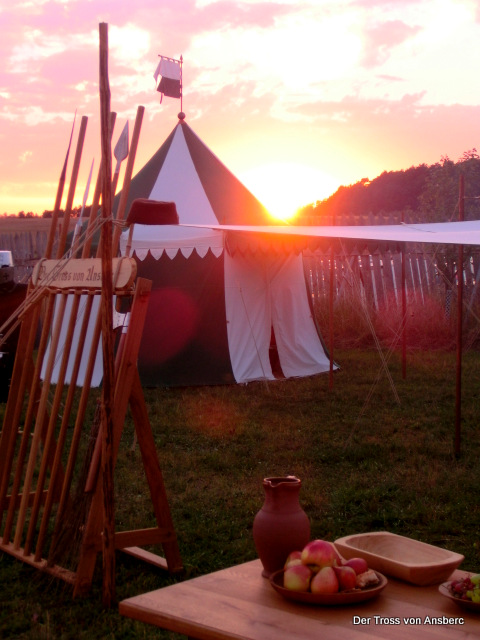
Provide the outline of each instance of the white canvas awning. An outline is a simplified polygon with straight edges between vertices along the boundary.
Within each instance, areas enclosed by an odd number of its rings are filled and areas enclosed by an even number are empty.
[[[465,245],[480,245],[480,220],[473,221],[390,225],[339,226],[307,226],[285,225],[281,226],[269,225],[187,225],[199,228],[206,228],[244,234],[254,234],[258,236],[275,236],[279,238],[297,237],[304,238],[332,238],[371,241],[431,243]]]

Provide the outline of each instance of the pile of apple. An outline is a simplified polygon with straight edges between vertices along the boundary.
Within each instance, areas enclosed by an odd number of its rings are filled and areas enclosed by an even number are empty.
[[[357,589],[372,583],[372,579],[378,581],[376,574],[368,568],[366,560],[362,558],[352,558],[348,560],[344,560],[331,542],[318,539],[310,542],[300,551],[294,551],[290,553],[285,563],[283,580],[284,588],[295,591],[304,592],[310,592],[314,594],[330,594]]]

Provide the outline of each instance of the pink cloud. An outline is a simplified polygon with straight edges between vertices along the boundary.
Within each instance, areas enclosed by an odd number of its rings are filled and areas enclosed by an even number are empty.
[[[385,74],[378,74],[376,77],[383,81],[392,82],[404,82],[404,78],[403,78],[396,76]]]
[[[392,50],[417,34],[422,29],[419,27],[412,27],[399,20],[391,20],[367,29],[365,33],[365,52],[363,58],[363,65],[368,68],[383,64],[390,56]]]
[[[253,4],[241,2],[232,2],[228,0],[219,0],[221,1],[208,5],[199,11],[199,16],[204,27],[213,28],[220,26],[229,26],[233,27],[242,26],[256,26],[260,28],[266,28],[273,27],[275,23],[275,18],[285,15],[295,13],[300,8],[302,3],[296,6],[269,2],[258,2]],[[209,25],[207,21],[211,21]]]
[[[351,2],[351,6],[356,6],[371,10],[378,7],[386,9],[392,9],[398,7],[402,8],[407,5],[420,5],[424,4],[424,0],[354,0]]]
[[[425,92],[415,94],[405,94],[401,100],[395,101],[378,99],[362,100],[349,96],[338,102],[324,102],[297,107],[296,111],[316,120],[309,126],[313,137],[317,129],[321,129],[326,139],[335,140],[338,154],[348,158],[354,155],[359,155],[359,166],[370,167],[377,165],[379,174],[382,170],[406,169],[411,166],[423,163],[431,164],[439,161],[443,154],[458,159],[464,151],[476,146],[475,133],[480,116],[480,106],[450,105],[424,105]],[[358,175],[363,172],[360,167]]]

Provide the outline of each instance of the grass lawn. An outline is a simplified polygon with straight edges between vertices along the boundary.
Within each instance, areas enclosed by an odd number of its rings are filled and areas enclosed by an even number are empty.
[[[185,569],[185,579],[256,558],[251,532],[254,516],[263,503],[262,478],[293,473],[302,479],[301,503],[311,520],[312,536],[330,539],[357,532],[388,530],[465,554],[463,569],[480,571],[480,507],[478,499],[478,474],[480,454],[479,409],[480,381],[479,354],[470,350],[464,357],[460,456],[454,450],[455,386],[455,352],[409,352],[406,379],[402,379],[400,358],[394,355],[389,362],[390,380],[383,370],[375,350],[344,350],[334,354],[342,369],[335,373],[333,389],[329,390],[328,375],[298,380],[240,386],[145,391],[147,403]],[[116,638],[176,638],[180,637],[119,616],[117,607],[104,611],[101,602],[101,566],[97,568],[93,589],[86,598],[73,601],[69,589],[6,555],[0,553],[0,638]],[[118,530],[153,526],[153,513],[142,472],[138,447],[132,450],[133,426],[127,423],[116,473],[116,513]],[[169,584],[175,579],[134,559],[118,553],[116,584],[117,600]]]

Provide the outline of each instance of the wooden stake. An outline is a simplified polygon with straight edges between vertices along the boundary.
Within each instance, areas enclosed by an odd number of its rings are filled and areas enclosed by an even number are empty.
[[[28,432],[34,412],[36,417],[32,440],[23,484],[24,488],[18,516],[14,544],[16,549],[20,548],[29,500],[29,496],[35,473],[38,453],[47,417],[48,388],[52,375],[65,307],[65,300],[61,300],[52,335],[51,342],[43,378],[43,385],[40,383],[42,355],[36,367],[34,383],[36,390],[32,394],[25,422],[24,435]],[[48,331],[43,331],[39,353],[45,353]],[[46,320],[53,317],[53,298],[48,305]]]
[[[65,479],[60,496],[51,548],[55,550],[57,546],[57,541],[61,531],[65,514],[70,496],[70,490],[84,423],[90,391],[91,383],[95,365],[96,357],[101,331],[101,314],[98,312],[91,341],[90,350],[82,383],[82,391],[80,396],[70,449],[65,471]],[[65,411],[70,410],[73,401],[74,389],[77,379],[83,351],[78,348],[75,360]],[[88,295],[79,340],[79,345],[84,343],[93,304],[93,297]],[[48,560],[49,566],[53,564],[51,553]]]
[[[62,225],[61,231],[58,243],[57,258],[61,258],[65,252],[66,240],[76,187],[85,137],[88,118],[83,115],[81,122],[75,157],[66,205]]]
[[[35,560],[40,561],[42,554],[52,508],[56,496],[53,488],[61,485],[59,479],[62,467],[62,454],[66,438],[69,419],[71,412],[82,351],[81,349],[77,349],[66,400],[63,410],[58,439],[52,467],[50,471],[49,490],[44,506],[35,553]],[[63,349],[64,352],[55,393],[55,403],[52,408],[51,415],[51,420],[56,418],[59,413],[59,404],[64,385],[76,323],[72,319],[76,321],[81,298],[77,293],[73,298],[67,335]],[[79,344],[84,344],[88,322],[88,316],[85,316],[82,325],[78,341]],[[63,484],[67,483],[67,478],[63,477]],[[71,485],[68,481],[68,491]]]
[[[87,237],[83,246],[82,257],[86,258],[90,257],[90,253],[92,241],[91,232],[93,231],[97,218],[103,186],[102,182],[103,178],[103,162],[100,162],[99,171],[97,177],[96,185],[93,197],[89,219],[87,227]],[[110,115],[110,131],[112,137],[113,135],[117,113],[113,112]],[[100,257],[100,242],[97,251],[97,257]]]
[[[55,455],[55,432],[58,416],[61,411],[61,403],[65,377],[75,324],[70,320],[65,344],[63,348],[63,355],[53,402],[50,410],[50,415],[43,444],[44,450],[37,479],[34,502],[31,508],[30,517],[30,522],[24,547],[27,556],[30,552],[33,538],[37,528],[37,523],[49,466]],[[58,297],[58,306],[55,325],[59,325],[58,335],[60,336],[68,300],[68,294],[62,294]],[[52,495],[54,485],[50,479],[50,485]],[[57,356],[57,351],[54,355],[53,367]],[[52,339],[51,351],[53,351],[54,344]],[[50,378],[51,373],[47,372]],[[42,389],[42,399],[44,394]]]
[[[114,500],[113,467],[113,420],[112,416],[114,391],[113,348],[113,297],[112,274],[112,224],[111,220],[112,190],[112,165],[109,124],[110,112],[110,92],[108,74],[108,24],[100,23],[100,94],[102,157],[103,167],[102,212],[103,223],[101,236],[102,248],[102,336],[103,358],[102,423],[102,456],[103,502],[104,513],[102,546],[103,550],[103,604],[107,607],[112,606],[115,596]]]
[[[19,493],[22,481],[25,460],[30,446],[30,436],[34,417],[37,411],[40,391],[40,379],[41,371],[46,349],[53,316],[53,304],[48,299],[43,319],[44,324],[37,352],[35,364],[31,358],[23,366],[24,370],[30,371],[28,378],[29,385],[28,396],[28,402],[25,416],[23,419],[23,430],[20,447],[16,460],[16,468],[13,483],[11,490],[11,497],[4,529],[3,542],[9,540],[15,512],[15,501]],[[33,347],[34,334],[28,338],[29,349]],[[12,382],[12,389],[16,387]],[[38,320],[38,312],[35,318]],[[30,366],[35,370],[31,371]],[[10,390],[9,399],[12,392]],[[18,414],[16,418],[21,418]],[[34,332],[34,324],[32,328]]]
[[[57,190],[56,197],[50,228],[49,235],[47,241],[47,245],[45,253],[45,257],[50,258],[52,254],[54,240],[57,222],[66,179],[66,172],[73,134],[76,116],[76,112],[72,126],[69,143]]]
[[[3,513],[6,508],[6,501],[9,489],[13,491],[9,484],[9,479],[15,455],[15,449],[17,437],[17,429],[24,404],[24,396],[26,388],[30,387],[33,364],[31,356],[34,348],[34,344],[40,311],[40,302],[37,302],[22,324],[18,344],[12,378],[12,385],[10,391],[11,400],[7,403],[0,439],[0,459],[2,463],[0,467],[0,524],[3,518]],[[4,528],[4,539],[8,537]]]

